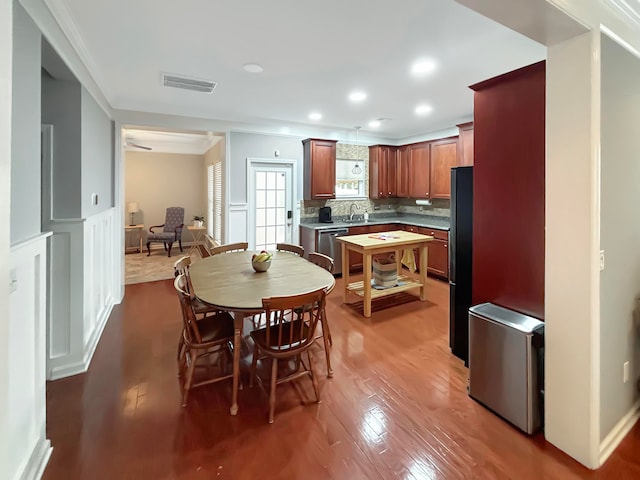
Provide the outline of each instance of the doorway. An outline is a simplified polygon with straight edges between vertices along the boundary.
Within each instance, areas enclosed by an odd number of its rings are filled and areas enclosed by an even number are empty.
[[[249,247],[258,250],[275,250],[277,242],[291,243],[293,238],[293,197],[294,160],[283,160],[273,161],[257,159],[248,159],[249,224]]]

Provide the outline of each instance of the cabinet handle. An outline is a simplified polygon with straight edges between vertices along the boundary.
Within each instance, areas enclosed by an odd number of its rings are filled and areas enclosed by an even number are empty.
[[[447,248],[447,244],[444,244],[444,248]]]

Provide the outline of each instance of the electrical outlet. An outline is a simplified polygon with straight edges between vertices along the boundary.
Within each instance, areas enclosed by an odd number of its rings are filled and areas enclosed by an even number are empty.
[[[603,271],[605,268],[605,254],[604,250],[600,250],[600,271]]]
[[[306,209],[306,213],[309,214],[314,214],[315,212],[315,208],[313,207],[307,207]]]
[[[629,370],[630,364],[629,366],[629,361],[625,361],[623,365],[623,383],[628,383],[629,381]]]

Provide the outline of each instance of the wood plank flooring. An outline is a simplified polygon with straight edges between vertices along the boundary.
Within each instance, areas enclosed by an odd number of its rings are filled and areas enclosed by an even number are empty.
[[[469,398],[466,393],[467,369],[448,350],[448,284],[429,279],[427,302],[412,301],[404,295],[397,306],[376,309],[367,321],[352,307],[341,304],[342,281],[328,298],[327,310],[334,341],[332,352],[334,378],[327,380],[323,352],[320,347],[312,349],[320,374],[321,404],[314,403],[311,382],[305,379],[278,387],[275,424],[267,424],[267,398],[258,387],[249,388],[246,377],[239,398],[240,414],[230,417],[231,382],[223,382],[192,390],[187,408],[181,408],[175,355],[181,324],[178,299],[169,280],[127,286],[124,302],[114,309],[87,373],[51,383],[47,385],[47,434],[54,448],[44,479],[385,479],[640,479],[640,424],[636,426],[606,464],[596,472],[589,471],[545,441],[542,434],[529,438]],[[247,372],[251,353],[245,345],[242,368]]]

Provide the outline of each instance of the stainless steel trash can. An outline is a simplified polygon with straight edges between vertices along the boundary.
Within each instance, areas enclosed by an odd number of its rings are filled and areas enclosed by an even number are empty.
[[[469,309],[469,395],[525,432],[531,434],[541,428],[543,403],[542,399],[543,385],[544,323],[539,320],[490,303],[473,306]]]

